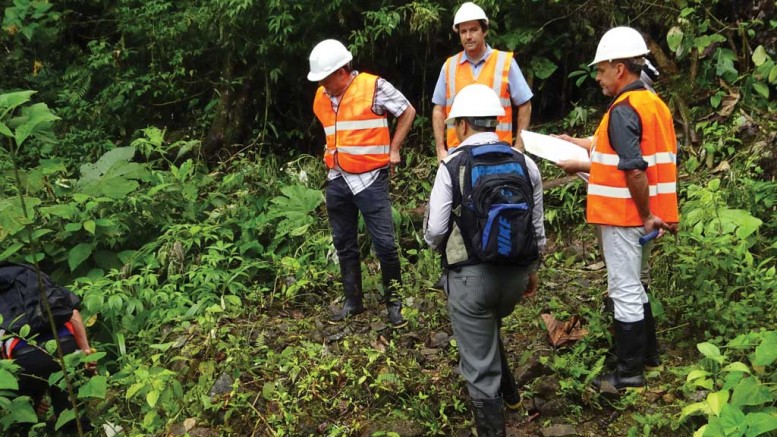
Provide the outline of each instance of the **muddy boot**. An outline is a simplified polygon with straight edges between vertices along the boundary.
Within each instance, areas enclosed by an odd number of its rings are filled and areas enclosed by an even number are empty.
[[[330,319],[331,322],[340,322],[351,316],[364,312],[362,287],[361,280],[361,264],[359,260],[342,261],[340,264],[345,297],[345,302],[341,310],[337,311]]]
[[[477,433],[478,437],[502,437],[506,436],[505,420],[503,408],[503,401],[501,397],[489,399],[472,399]]]
[[[615,371],[595,378],[593,384],[598,390],[604,381],[620,390],[630,387],[645,387],[644,373],[645,343],[645,320],[630,323],[615,321],[615,340],[617,356],[617,363]]]
[[[505,406],[509,409],[515,411],[519,409],[521,399],[512,371],[507,360],[506,350],[505,349],[500,335],[498,339],[501,361],[501,371],[500,390]]]
[[[650,302],[644,304],[645,324],[645,355],[644,364],[647,369],[654,369],[661,366],[661,361],[659,355],[659,348],[656,333],[656,325]]]
[[[399,264],[395,265],[381,265],[382,273],[382,281],[384,289],[384,301],[386,305],[389,320],[393,328],[400,328],[407,325],[407,321],[403,319],[401,312],[402,306],[401,298],[396,290],[401,284],[401,272]]]

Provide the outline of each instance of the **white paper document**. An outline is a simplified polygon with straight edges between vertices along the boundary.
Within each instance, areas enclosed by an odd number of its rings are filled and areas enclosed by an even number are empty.
[[[526,151],[541,158],[548,160],[554,163],[564,160],[575,160],[587,162],[590,160],[587,150],[572,143],[561,139],[550,136],[523,130],[521,135]]]

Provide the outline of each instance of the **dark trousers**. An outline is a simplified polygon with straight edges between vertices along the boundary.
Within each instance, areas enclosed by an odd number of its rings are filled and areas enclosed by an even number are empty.
[[[43,344],[36,346],[25,345],[14,350],[14,362],[21,367],[19,378],[19,395],[28,395],[36,405],[49,390],[53,408],[57,415],[70,406],[67,393],[56,386],[49,386],[48,379],[51,374],[61,370],[60,366],[55,357],[48,354],[43,348]],[[60,339],[64,355],[74,352],[77,347],[73,337],[65,336]]]
[[[351,191],[344,179],[340,177],[329,181],[326,190],[326,205],[332,232],[334,245],[341,265],[360,261],[359,247],[357,238],[358,232],[358,214],[361,213],[383,272],[399,272],[400,266],[395,240],[395,235],[389,195],[389,183],[388,170],[381,170],[378,178],[367,188],[355,195]]]

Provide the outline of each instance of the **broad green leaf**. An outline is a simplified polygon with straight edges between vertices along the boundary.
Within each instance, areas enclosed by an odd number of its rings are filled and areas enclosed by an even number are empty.
[[[703,437],[707,428],[707,426],[709,425],[705,424],[696,431],[694,432],[693,437]]]
[[[151,390],[146,396],[146,400],[150,407],[154,408],[156,405],[158,401],[160,394],[161,393],[157,390]]]
[[[702,414],[709,415],[710,413],[709,405],[705,402],[697,402],[685,406],[682,410],[679,420],[681,422],[688,417],[693,415]]]
[[[727,403],[723,408],[719,417],[722,430],[726,436],[736,435],[737,436],[743,435],[747,426],[744,413],[736,406]]]
[[[39,208],[40,213],[46,216],[55,216],[61,218],[69,219],[75,216],[78,212],[78,208],[74,204],[70,203],[61,204],[44,207]]]
[[[10,129],[6,124],[0,121],[0,134],[13,139],[14,135],[13,133]]]
[[[276,389],[274,383],[272,382],[266,382],[263,386],[262,391],[262,395],[265,400],[270,401],[271,401]]]
[[[697,369],[690,371],[686,379],[687,382],[690,382],[696,379],[709,376],[710,372],[703,370]]]
[[[95,164],[85,164],[80,167],[81,177],[76,184],[82,193],[94,196],[103,196],[114,199],[121,199],[139,187],[137,180],[141,180],[148,176],[149,172],[145,165],[129,162],[135,154],[135,147],[120,147],[105,153]]]
[[[81,243],[71,249],[68,254],[68,264],[72,272],[89,257],[92,253],[94,248],[93,245],[86,243]]]
[[[130,386],[125,395],[126,399],[130,399],[134,396],[142,389],[147,385],[144,383],[135,383]]]
[[[720,351],[718,347],[708,342],[704,342],[697,344],[697,348],[705,357],[710,358],[716,361],[722,357]]]
[[[751,376],[747,378],[742,379],[734,389],[731,399],[731,404],[735,406],[757,406],[772,402],[773,398],[767,387],[757,380],[757,378]]]
[[[37,416],[34,410],[30,399],[26,396],[22,396],[13,400],[9,410],[11,411],[10,418],[12,423],[37,423],[38,421]]]
[[[22,109],[22,115],[27,119],[15,129],[15,135],[17,146],[21,146],[30,136],[42,136],[49,137],[52,135],[51,130],[51,123],[60,119],[50,111],[46,104],[42,103],[38,103]]]
[[[674,26],[668,31],[666,39],[669,47],[672,52],[677,52],[680,47],[684,34],[679,26]]]
[[[530,65],[532,70],[537,78],[544,80],[551,76],[558,68],[557,64],[542,56],[541,56],[531,58]]]
[[[96,226],[95,221],[93,220],[88,220],[83,223],[83,227],[85,230],[93,235],[95,234]]]
[[[749,211],[737,209],[720,209],[718,215],[721,225],[725,228],[729,227],[729,225],[736,228],[736,234],[738,238],[745,239],[759,229],[763,222],[759,219],[751,215]]]
[[[15,375],[8,371],[4,369],[0,369],[0,390],[18,390],[18,381]]]
[[[24,201],[26,209],[26,215],[21,206],[21,202],[18,196],[0,199],[0,241],[4,240],[7,236],[15,234],[21,230],[28,224],[33,223],[36,217],[36,207],[42,203],[40,199],[33,197],[25,197]]]
[[[763,45],[759,45],[754,51],[751,58],[755,66],[761,66],[767,59],[767,54]]]
[[[706,400],[710,410],[714,415],[719,416],[724,405],[728,402],[729,396],[729,392],[726,390],[722,390],[718,392],[709,393]]]
[[[91,377],[87,382],[79,388],[78,397],[79,399],[88,398],[93,398],[104,399],[107,391],[107,379],[105,376],[97,375]]]
[[[75,414],[74,410],[70,409],[65,409],[60,415],[56,422],[55,426],[55,430],[59,430],[63,426],[69,422],[75,419]]]
[[[749,367],[745,364],[741,362],[737,361],[730,364],[721,369],[722,372],[738,372],[751,373],[751,371]]]
[[[777,358],[777,331],[770,331],[763,334],[763,339],[759,345],[755,350],[755,356],[753,362],[754,365],[763,366],[768,366],[774,363]]]
[[[768,86],[763,84],[764,83],[754,81],[752,84],[753,87],[756,92],[766,99],[768,99],[770,94],[770,91]]]
[[[6,250],[1,253],[0,254],[0,261],[6,260],[8,258],[17,252],[23,247],[23,243],[13,243],[6,248]]]
[[[760,412],[746,414],[745,421],[748,426],[746,437],[754,437],[762,435],[774,430],[777,429],[777,416],[772,415]]]
[[[768,82],[772,84],[777,83],[777,65],[775,65],[771,70],[768,75]]]
[[[32,95],[36,93],[36,91],[31,91],[21,91],[3,94],[0,94],[0,119],[3,119],[10,112],[17,107],[30,101]]]

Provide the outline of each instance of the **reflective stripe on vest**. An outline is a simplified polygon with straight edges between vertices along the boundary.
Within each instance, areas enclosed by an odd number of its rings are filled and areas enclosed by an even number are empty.
[[[313,111],[323,126],[326,137],[326,149],[324,155],[324,160],[328,168],[335,168],[336,165],[346,172],[359,174],[387,166],[389,162],[390,138],[387,115],[379,115],[373,112],[374,99],[377,91],[377,76],[361,73],[353,79],[344,92],[336,113],[332,107],[332,102],[322,86],[317,91],[313,106]]]
[[[589,223],[616,226],[642,226],[642,221],[627,185],[625,172],[618,169],[619,157],[609,142],[608,130],[610,114],[614,105],[625,104],[631,106],[639,116],[642,131],[640,146],[643,159],[649,164],[645,172],[647,177],[650,209],[652,213],[668,223],[677,223],[679,219],[676,184],[677,180],[676,159],[677,148],[675,132],[670,111],[661,99],[647,90],[636,90],[623,93],[610,107],[598,127],[591,156],[591,170],[588,188],[587,207],[587,219]]]
[[[483,84],[492,88],[499,97],[505,112],[504,116],[498,118],[499,123],[496,130],[500,140],[509,144],[513,144],[512,127],[513,116],[512,111],[512,102],[510,98],[508,75],[514,53],[497,50],[493,50],[485,62],[476,80],[474,77],[469,62],[460,63],[463,51],[447,59],[444,67],[447,85],[446,90],[446,102],[444,108],[445,119],[450,112],[454,98],[459,91],[466,86],[474,83]],[[446,124],[446,141],[449,150],[455,147],[459,144],[452,121]]]

